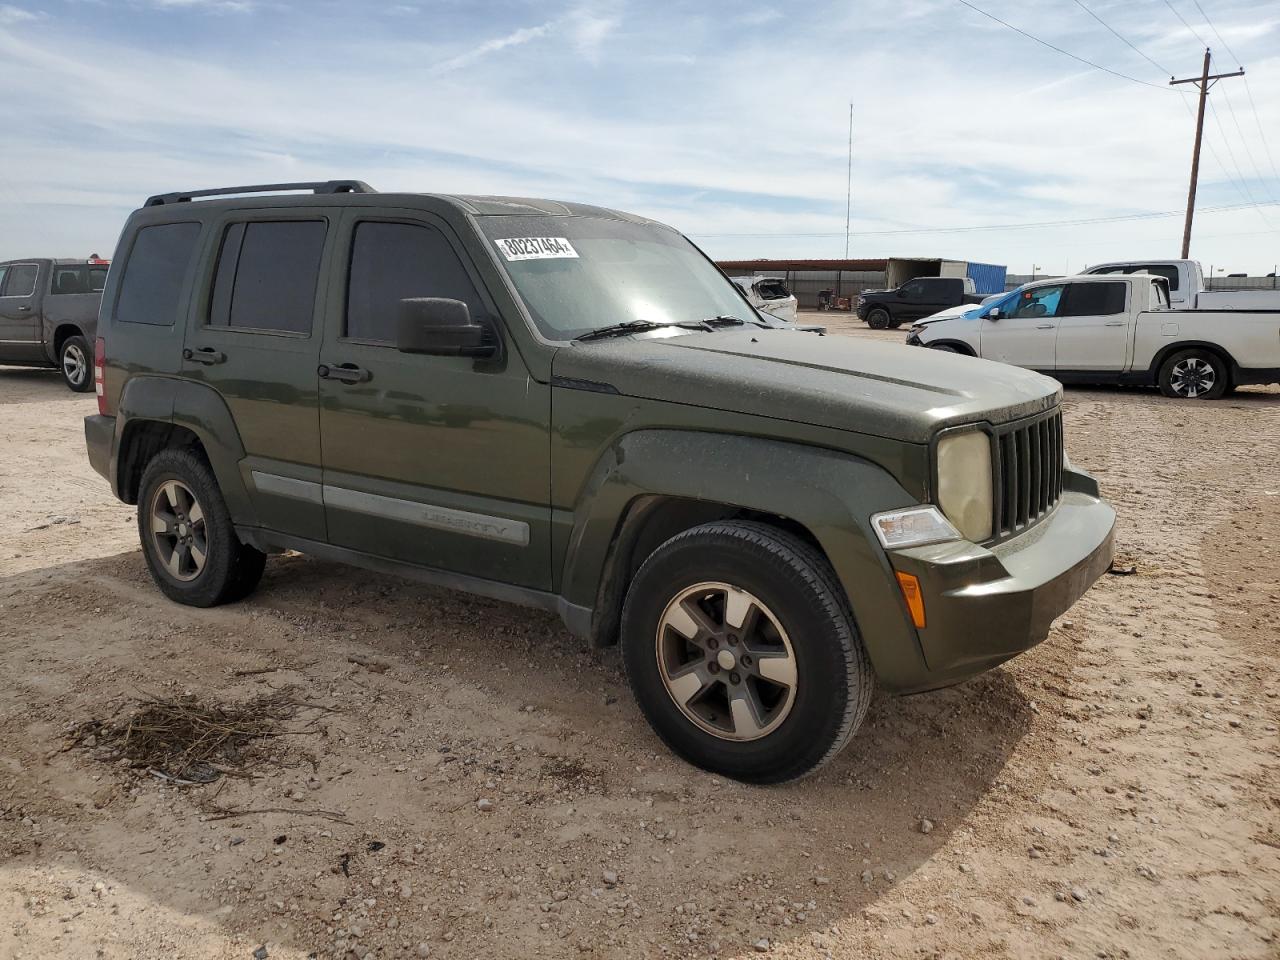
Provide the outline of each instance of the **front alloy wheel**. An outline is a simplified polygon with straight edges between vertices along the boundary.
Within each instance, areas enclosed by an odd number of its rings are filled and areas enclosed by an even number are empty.
[[[752,783],[776,783],[806,775],[836,755],[860,724],[872,695],[873,671],[859,637],[844,590],[820,550],[787,530],[756,521],[734,519],[706,523],[670,537],[649,555],[631,581],[621,617],[623,658],[631,688],[648,722],[673,751],[706,770]]]
[[[796,698],[797,668],[795,655],[785,630],[766,605],[750,593],[724,582],[706,582],[690,587],[673,598],[660,618],[656,636],[656,653],[663,683],[675,704],[690,721],[713,736],[738,742],[766,737],[785,721]]]

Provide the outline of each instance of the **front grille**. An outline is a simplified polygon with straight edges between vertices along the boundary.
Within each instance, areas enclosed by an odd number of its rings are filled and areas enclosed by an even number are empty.
[[[1024,420],[995,429],[994,524],[995,538],[1002,539],[1024,531],[1048,514],[1059,501],[1062,491],[1063,447],[1061,412],[1054,409],[1029,421]]]

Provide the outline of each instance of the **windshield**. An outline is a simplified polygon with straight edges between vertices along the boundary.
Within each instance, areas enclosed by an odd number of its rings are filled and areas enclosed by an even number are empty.
[[[542,334],[550,339],[570,339],[595,329],[625,322],[682,323],[723,316],[732,316],[754,322],[757,312],[745,302],[738,288],[681,235],[664,227],[591,217],[491,216],[478,220]]]

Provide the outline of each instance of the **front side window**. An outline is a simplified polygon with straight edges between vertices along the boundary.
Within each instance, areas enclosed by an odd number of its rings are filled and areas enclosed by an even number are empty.
[[[209,320],[209,326],[251,330],[309,334],[312,329],[316,292],[327,228],[325,221],[270,221],[231,224],[225,232],[217,264]]]
[[[918,297],[923,295],[925,289],[923,284],[916,282],[905,285],[903,289],[904,296],[911,297]]]
[[[1010,315],[1013,318],[1036,318],[1057,316],[1064,287],[1060,285],[1052,285],[1023,291],[1020,296]]]
[[[81,266],[64,266],[54,264],[50,290],[51,295],[65,295],[89,293],[86,269]]]
[[[460,258],[440,231],[427,225],[371,221],[363,221],[356,226],[352,247],[344,337],[381,343],[395,343],[400,300],[431,297],[461,300],[469,306],[473,320],[481,322],[487,312]]]
[[[142,227],[137,233],[120,282],[120,290],[115,315],[116,321],[168,326],[174,325],[181,301],[184,281],[192,259],[200,232],[200,224],[196,222],[181,222]]]
[[[38,273],[38,266],[34,264],[16,264],[10,266],[7,273],[4,295],[10,297],[29,297],[34,294]]]
[[[656,224],[584,216],[486,216],[478,220],[500,264],[508,274],[541,333],[550,339],[570,339],[598,328],[633,321],[652,323],[687,323],[720,316],[734,316],[751,323],[758,316],[738,288],[678,232]]]
[[[1127,283],[1117,282],[1083,282],[1068,284],[1065,304],[1060,315],[1065,316],[1107,316],[1125,313]]]

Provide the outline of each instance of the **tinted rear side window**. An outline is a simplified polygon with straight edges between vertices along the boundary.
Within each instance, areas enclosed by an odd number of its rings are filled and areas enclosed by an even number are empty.
[[[104,290],[108,272],[108,268],[104,266],[89,267],[89,286],[90,292],[96,293],[100,293]]]
[[[485,315],[482,302],[463,264],[446,239],[437,229],[422,225],[367,221],[357,225],[353,242],[345,333],[348,338],[391,343],[394,339],[400,299],[423,297],[440,297],[460,300],[468,304],[473,318],[479,321]]]
[[[325,221],[277,221],[234,224],[227,229],[220,252],[209,318],[210,325],[246,329],[310,334],[312,327],[316,292],[327,227]]]
[[[58,295],[81,294],[89,292],[86,268],[81,266],[66,266],[54,265],[50,291],[52,295]]]
[[[38,266],[34,264],[16,264],[10,266],[7,273],[4,295],[12,297],[28,297],[34,295],[38,272]]]
[[[180,305],[183,283],[190,265],[200,231],[200,223],[182,222],[143,227],[138,231],[121,280],[115,315],[116,321],[168,326],[174,325]]]
[[[1122,282],[1071,283],[1066,300],[1065,309],[1060,313],[1064,316],[1102,316],[1120,314],[1125,311],[1127,283]]]

